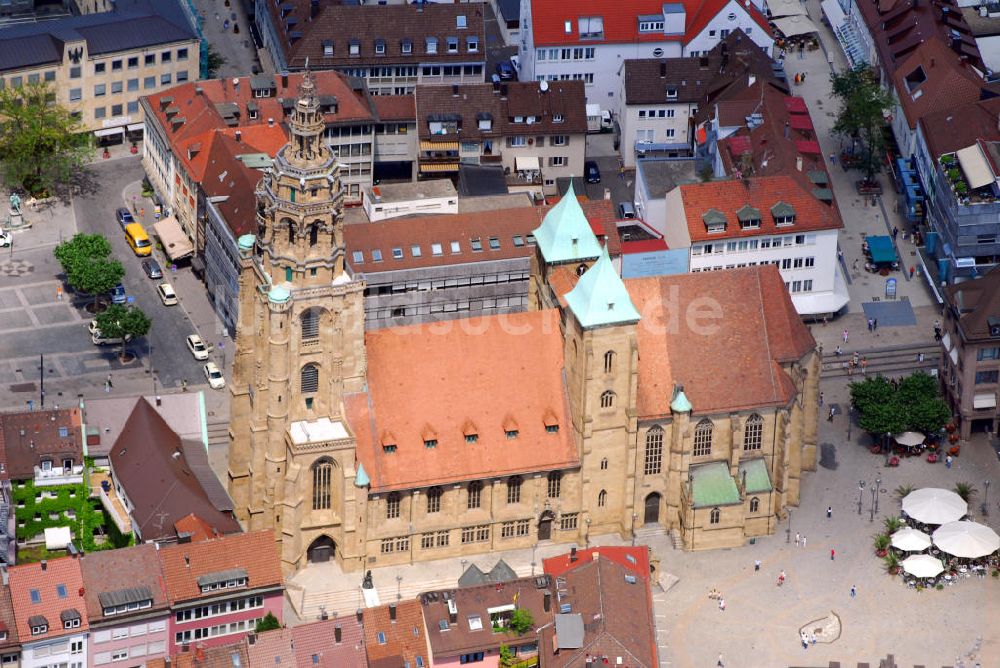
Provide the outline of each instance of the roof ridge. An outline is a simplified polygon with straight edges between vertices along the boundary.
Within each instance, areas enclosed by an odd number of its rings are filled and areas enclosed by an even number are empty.
[[[772,396],[772,400],[776,400],[778,395],[775,387],[776,381],[774,375],[774,363],[775,361],[771,352],[771,345],[769,332],[767,326],[768,322],[764,300],[765,298],[762,287],[761,274],[759,269],[755,269],[754,272],[759,298],[759,305],[762,321],[765,347],[767,358],[769,362],[768,366],[771,382]]]

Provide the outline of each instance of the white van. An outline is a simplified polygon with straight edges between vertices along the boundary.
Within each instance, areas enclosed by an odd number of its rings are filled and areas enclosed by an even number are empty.
[[[599,133],[603,131],[610,131],[613,127],[613,125],[610,111],[601,109],[598,104],[587,104],[586,107],[588,133]]]

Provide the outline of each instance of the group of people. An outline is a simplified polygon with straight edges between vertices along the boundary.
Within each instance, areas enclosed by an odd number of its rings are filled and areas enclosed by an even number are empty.
[[[867,374],[867,358],[856,350],[850,358],[842,362],[842,368],[847,372],[849,376],[853,375],[855,369],[859,368],[863,374]],[[843,355],[843,349],[839,346],[835,350],[835,355],[839,356]],[[869,320],[869,330],[873,332],[871,323],[876,321]]]

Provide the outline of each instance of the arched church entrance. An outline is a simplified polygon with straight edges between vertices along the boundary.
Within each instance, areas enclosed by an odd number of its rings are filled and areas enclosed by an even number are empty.
[[[307,551],[307,558],[309,563],[321,563],[328,562],[335,555],[336,547],[334,540],[327,535],[321,535],[314,540],[310,545]]]
[[[645,500],[644,515],[644,524],[657,524],[659,521],[659,515],[661,496],[658,492],[653,492],[648,495]]]
[[[553,512],[549,510],[545,510],[540,516],[538,526],[538,540],[542,541],[551,539],[552,525],[555,516]]]

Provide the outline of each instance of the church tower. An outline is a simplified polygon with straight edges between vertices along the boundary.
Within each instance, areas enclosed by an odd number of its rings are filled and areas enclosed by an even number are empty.
[[[343,395],[365,389],[363,283],[347,274],[343,241],[343,195],[338,162],[323,141],[324,121],[313,80],[306,72],[289,119],[289,139],[256,189],[258,235],[245,235],[238,240],[241,257],[239,312],[233,373],[229,457],[229,488],[238,518],[247,530],[274,528],[285,570],[291,572],[307,559],[352,558],[363,546],[358,520],[364,504],[364,490],[353,483],[366,477],[355,460],[354,440],[343,414]]]

